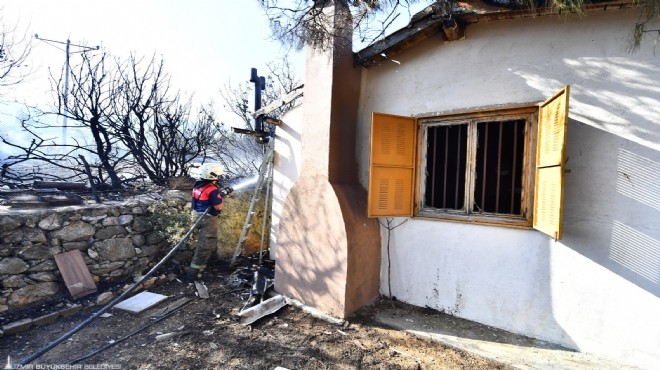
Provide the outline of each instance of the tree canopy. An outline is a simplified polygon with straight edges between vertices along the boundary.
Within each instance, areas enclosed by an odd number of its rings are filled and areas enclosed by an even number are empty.
[[[343,25],[345,31],[350,31],[354,39],[369,45],[393,30],[387,30],[400,15],[412,19],[411,5],[419,3],[433,5],[433,11],[439,12],[442,17],[454,10],[455,0],[441,0],[437,1],[421,0],[316,0],[312,1],[302,0],[259,0],[267,15],[273,33],[273,37],[284,44],[298,48],[308,45],[317,48],[327,48],[329,41],[338,36],[335,31],[329,29],[324,21],[327,16],[321,9],[333,1],[335,6],[343,8],[350,13],[352,21],[348,24]],[[656,33],[660,36],[660,29],[651,28],[654,22],[660,20],[660,0],[632,0],[640,6],[640,16],[636,23],[631,26],[630,51],[637,51],[644,36]],[[550,7],[561,13],[574,12],[581,13],[587,4],[602,2],[599,0],[483,0],[495,5],[518,9],[525,8]]]

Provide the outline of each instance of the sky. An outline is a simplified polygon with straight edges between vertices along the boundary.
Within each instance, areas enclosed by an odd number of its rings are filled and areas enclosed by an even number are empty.
[[[223,87],[249,81],[251,68],[255,66],[262,77],[267,74],[266,64],[280,59],[287,51],[280,43],[272,39],[267,19],[257,0],[13,0],[0,0],[0,17],[5,26],[16,26],[18,32],[27,34],[32,44],[32,51],[27,63],[35,71],[28,79],[1,97],[4,102],[0,106],[0,134],[12,130],[12,123],[21,108],[21,104],[7,104],[8,99],[40,106],[54,103],[48,76],[50,71],[59,77],[65,61],[65,45],[36,39],[33,35],[38,34],[39,38],[80,45],[92,47],[100,46],[115,56],[126,57],[132,52],[139,56],[150,57],[154,55],[163,57],[166,71],[172,76],[172,87],[194,95],[199,102],[215,101],[216,107],[221,107],[223,102],[219,92]],[[301,81],[304,75],[304,51],[288,51],[290,63]],[[81,48],[71,46],[71,65],[79,61]],[[218,120],[231,124],[234,118],[228,113],[220,110]],[[407,23],[408,13],[400,19]]]
[[[2,97],[42,104],[52,102],[51,90],[48,78],[49,68],[59,76],[66,57],[64,44],[46,42],[33,38],[36,33],[41,38],[81,45],[93,47],[99,45],[115,56],[128,56],[131,51],[139,56],[150,57],[154,55],[163,57],[166,69],[172,77],[172,86],[194,95],[201,101],[215,100],[217,105],[223,103],[218,91],[225,85],[249,81],[252,66],[263,76],[267,73],[266,63],[279,60],[286,51],[278,42],[271,39],[267,19],[257,0],[195,0],[191,1],[171,0],[115,0],[111,1],[73,0],[0,0],[0,8],[3,24],[17,26],[18,30],[30,36],[33,50],[27,63],[36,71],[26,83],[16,86],[12,92]],[[304,75],[302,52],[292,51],[289,59],[299,77]],[[75,65],[82,49],[71,46],[71,64]]]

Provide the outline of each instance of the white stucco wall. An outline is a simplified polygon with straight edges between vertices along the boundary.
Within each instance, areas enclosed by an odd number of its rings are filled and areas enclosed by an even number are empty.
[[[295,182],[300,176],[301,170],[301,136],[303,120],[302,118],[303,108],[301,104],[285,114],[281,119],[283,123],[276,129],[275,148],[273,174],[273,198],[269,254],[272,259],[276,259],[277,241],[277,236],[279,232],[281,216],[285,200],[291,188]]]
[[[370,112],[413,115],[482,106],[542,101],[566,85],[571,85],[567,149],[569,173],[566,178],[563,240],[556,242],[538,231],[414,219],[393,230],[388,256],[386,229],[382,230],[383,242],[381,292],[391,294],[401,301],[442,310],[463,318],[651,369],[660,362],[660,51],[654,50],[651,37],[636,54],[627,53],[628,35],[637,18],[637,10],[616,10],[579,17],[542,17],[534,19],[501,21],[469,25],[466,40],[444,44],[439,38],[431,39],[381,65],[364,70],[357,135],[360,182],[366,189],[368,182]],[[395,225],[406,219],[394,219]]]

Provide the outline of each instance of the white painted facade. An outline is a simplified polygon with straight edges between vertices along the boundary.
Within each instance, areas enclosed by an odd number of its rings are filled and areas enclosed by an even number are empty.
[[[303,117],[303,106],[299,105],[286,113],[282,118],[282,123],[276,130],[273,175],[273,197],[269,253],[271,259],[276,259],[277,242],[277,238],[280,228],[280,221],[286,198],[291,188],[301,175],[301,165],[300,161],[302,148],[301,139]]]
[[[441,221],[397,218],[393,223],[406,222],[392,232],[387,252],[387,230],[382,229],[381,293],[418,306],[426,306],[484,324],[649,369],[660,365],[660,50],[654,50],[651,35],[635,54],[628,53],[628,36],[639,13],[632,8],[578,16],[495,21],[469,25],[465,40],[443,44],[441,38],[432,38],[377,66],[363,70],[357,136],[360,184],[368,188],[370,119],[371,111],[409,116],[477,107],[543,101],[567,84],[571,86],[567,149],[568,160],[565,187],[563,239],[557,242],[539,231]]]

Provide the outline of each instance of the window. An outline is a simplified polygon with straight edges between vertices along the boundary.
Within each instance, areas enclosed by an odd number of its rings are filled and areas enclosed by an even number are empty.
[[[373,113],[372,118],[372,137],[368,212],[370,217],[410,216],[521,227],[533,226],[557,239],[561,238],[561,208],[563,200],[563,164],[569,88],[567,87],[541,105],[515,107],[415,118]]]
[[[537,106],[493,110],[446,116],[427,117],[418,119],[418,128],[421,138],[419,161],[421,171],[417,172],[419,187],[417,215],[422,216],[526,226],[531,226],[531,218],[527,218],[531,194],[528,174],[534,160],[530,150],[534,136],[533,124],[536,120]]]

